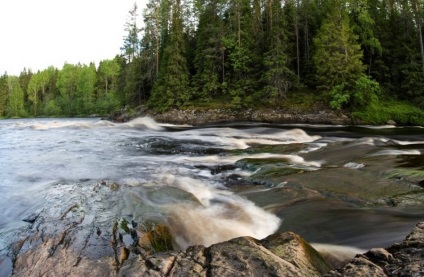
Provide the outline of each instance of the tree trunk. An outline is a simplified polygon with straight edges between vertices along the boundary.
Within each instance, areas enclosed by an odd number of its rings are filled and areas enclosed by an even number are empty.
[[[423,43],[422,28],[421,22],[418,22],[418,27],[420,43],[421,58],[422,62],[422,72],[424,76],[424,47]]]

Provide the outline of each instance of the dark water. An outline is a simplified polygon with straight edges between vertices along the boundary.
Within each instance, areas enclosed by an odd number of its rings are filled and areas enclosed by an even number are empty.
[[[424,180],[424,128],[396,128],[389,126],[382,128],[332,126],[278,125],[243,123],[208,126],[202,128],[159,124],[148,118],[141,118],[125,124],[116,124],[96,119],[29,119],[0,121],[0,250],[7,246],[6,235],[27,225],[24,219],[47,203],[55,205],[53,195],[66,194],[73,197],[82,191],[66,190],[71,184],[91,184],[103,181],[119,183],[125,192],[122,197],[122,207],[115,206],[108,211],[112,218],[130,214],[136,219],[154,218],[171,224],[176,241],[182,248],[199,243],[207,245],[234,237],[245,235],[262,238],[278,230],[289,230],[297,232],[311,242],[352,246],[363,248],[386,246],[405,237],[415,224],[424,219],[423,206],[418,202],[400,202],[395,206],[387,197],[392,191],[401,194],[411,190],[420,190],[420,181]],[[237,161],[246,158],[284,160],[288,167],[300,168],[306,172],[286,176],[273,185],[262,185],[244,182],[254,171],[233,166]],[[229,180],[236,180],[236,185],[230,185]],[[282,147],[285,151],[270,152]]]

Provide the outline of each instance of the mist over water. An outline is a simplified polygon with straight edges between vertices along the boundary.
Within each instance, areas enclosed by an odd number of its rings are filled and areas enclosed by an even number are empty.
[[[136,220],[150,219],[165,223],[169,228],[178,247],[182,249],[197,244],[208,245],[240,236],[250,236],[260,239],[277,231],[291,230],[299,233],[307,239],[319,243],[343,244],[364,247],[395,241],[412,227],[422,215],[414,209],[410,211],[394,209],[379,213],[372,210],[360,210],[345,203],[319,201],[291,202],[285,186],[294,178],[289,177],[277,187],[249,184],[232,187],[228,185],[228,179],[240,181],[252,175],[253,171],[233,166],[238,161],[244,159],[269,159],[285,161],[287,168],[299,168],[308,172],[316,172],[324,181],[326,177],[325,167],[339,167],[348,170],[364,170],[375,167],[381,162],[373,160],[392,156],[394,160],[403,155],[422,155],[424,137],[422,132],[413,128],[409,134],[393,132],[399,128],[381,129],[362,128],[353,130],[342,126],[295,126],[246,123],[221,126],[194,127],[186,125],[159,124],[150,118],[139,118],[127,123],[117,124],[96,119],[29,119],[0,121],[0,234],[24,226],[22,219],[41,207],[45,201],[54,201],[48,196],[71,184],[91,184],[103,181],[120,183],[122,191],[122,204],[111,206],[108,212],[114,213],[117,218],[130,215]],[[279,153],[261,149],[262,146],[287,146],[297,146]],[[369,219],[384,223],[385,228],[392,228],[393,233],[382,235],[382,226],[371,226]],[[247,151],[253,147],[258,147],[257,151]],[[63,190],[71,196],[73,192]],[[353,223],[355,228],[348,229]],[[226,170],[215,170],[222,167]]]

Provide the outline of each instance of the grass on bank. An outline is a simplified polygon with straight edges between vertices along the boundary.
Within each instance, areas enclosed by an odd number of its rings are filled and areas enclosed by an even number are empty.
[[[351,113],[352,117],[368,124],[376,125],[385,124],[390,120],[394,121],[400,125],[424,125],[424,111],[417,107],[411,104],[406,102],[402,102],[391,100],[387,100],[385,101],[380,101],[372,103],[363,110],[361,111],[355,111]]]

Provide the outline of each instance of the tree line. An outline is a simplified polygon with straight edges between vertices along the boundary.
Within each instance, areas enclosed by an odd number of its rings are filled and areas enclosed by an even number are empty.
[[[143,11],[144,27],[139,29],[136,24],[137,5],[130,12],[132,19],[127,22],[128,35],[123,48],[126,60],[127,82],[132,83],[134,100],[145,101],[152,107],[161,110],[182,106],[188,103],[211,102],[217,99],[225,99],[235,107],[246,107],[254,105],[277,105],[289,96],[296,97],[296,93],[306,91],[317,95],[335,109],[347,108],[353,110],[359,110],[383,98],[412,101],[419,106],[424,107],[424,56],[422,28],[424,2],[419,0],[183,0],[150,0]]]
[[[61,70],[51,67],[41,71],[34,73],[30,70],[24,69],[19,76],[8,76],[6,73],[0,77],[0,116],[19,117],[48,115],[53,116],[66,115],[70,116],[96,114],[107,114],[121,106],[124,101],[118,92],[117,82],[121,69],[119,62],[119,57],[112,60],[107,60],[101,61],[97,69],[93,63],[89,65],[75,64],[77,65],[65,63]]]
[[[73,115],[95,113],[103,114],[124,105],[133,106],[144,104],[161,111],[194,103],[210,103],[224,100],[237,108],[259,105],[276,105],[300,92],[307,92],[316,95],[334,109],[343,109],[359,110],[382,99],[409,100],[420,107],[424,107],[424,52],[422,30],[424,4],[422,0],[163,0],[149,0],[141,15],[136,4],[130,9],[125,28],[126,34],[120,54],[113,59],[101,62],[97,68],[93,65],[77,65],[65,64],[61,70],[51,68],[35,73],[25,70],[18,77],[5,75],[0,78],[0,116],[45,115]],[[138,25],[140,15],[144,22],[142,27]]]

